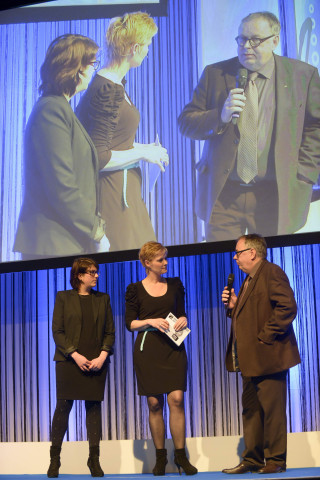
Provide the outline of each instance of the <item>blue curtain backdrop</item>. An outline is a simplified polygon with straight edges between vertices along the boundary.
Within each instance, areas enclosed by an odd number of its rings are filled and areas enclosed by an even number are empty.
[[[197,39],[197,0],[168,0],[168,16],[155,18],[159,30],[152,43],[148,56],[139,68],[132,69],[126,77],[126,89],[140,112],[141,119],[136,141],[148,143],[154,142],[157,134],[162,145],[168,149],[170,164],[165,173],[160,175],[154,189],[150,195],[147,175],[144,175],[143,189],[142,193],[158,239],[167,245],[194,243],[202,241],[201,223],[194,214],[195,180],[195,165],[194,146],[186,151],[186,141],[178,132],[177,119],[198,80]],[[23,135],[27,120],[38,97],[39,73],[48,46],[53,39],[64,33],[79,33],[90,37],[103,47],[105,34],[110,19],[91,20],[47,22],[5,25],[0,25],[0,59],[2,67],[0,71],[0,90],[2,97],[0,105],[0,130],[2,137],[0,144],[0,250],[0,261],[20,260],[20,254],[11,252],[23,196]],[[80,98],[79,94],[72,99],[71,105],[74,109]],[[102,47],[101,56],[102,64],[104,55]]]
[[[201,240],[201,228],[193,213],[195,177],[194,163],[199,153],[199,144],[182,138],[177,131],[176,119],[198,80],[197,37],[197,0],[168,0],[168,17],[158,18],[159,31],[153,42],[148,61],[128,75],[128,89],[141,114],[141,125],[138,132],[138,141],[152,142],[158,132],[161,143],[168,148],[171,160],[170,168],[159,180],[154,192],[149,196],[147,181],[143,188],[144,197],[159,238],[164,244],[189,243]],[[54,346],[51,334],[51,319],[56,291],[68,288],[69,269],[58,269],[0,275],[0,441],[49,441],[51,420],[55,406],[55,376],[53,358]],[[233,435],[241,433],[240,379],[237,375],[225,373],[224,355],[230,326],[220,301],[220,294],[229,273],[235,269],[235,288],[239,288],[241,277],[229,254],[214,254],[170,259],[169,276],[179,275],[186,288],[187,310],[192,333],[186,340],[189,359],[188,391],[186,396],[187,436]],[[23,181],[22,162],[22,147],[24,126],[36,100],[40,66],[49,43],[58,35],[68,32],[82,33],[94,38],[101,46],[108,23],[107,19],[0,26],[1,64],[9,67],[0,69],[0,92],[5,101],[0,103],[1,158],[0,181],[1,188],[0,207],[2,261],[17,259],[11,252],[22,196]],[[319,334],[320,310],[319,283],[320,245],[272,249],[270,259],[284,268],[295,291],[299,309],[295,327],[303,363],[290,371],[288,405],[288,422],[290,431],[318,430],[320,425],[319,371],[320,353]],[[143,270],[137,262],[102,265],[99,286],[100,291],[107,291],[111,296],[117,331],[115,352],[110,368],[103,407],[103,439],[131,439],[150,438],[146,401],[137,396],[132,363],[133,336],[124,328],[124,291],[129,283],[143,278]],[[68,440],[86,439],[83,404],[77,401],[69,422]],[[280,2],[288,18],[285,2]]]
[[[206,12],[201,12],[204,0],[168,0],[168,16],[155,19],[159,28],[158,34],[154,37],[148,58],[142,64],[140,68],[134,69],[127,75],[127,90],[141,113],[141,120],[136,139],[141,142],[153,142],[158,133],[160,141],[169,151],[170,164],[165,173],[160,175],[154,190],[150,194],[147,175],[144,176],[143,195],[158,239],[166,245],[185,244],[203,241],[202,224],[194,213],[196,178],[195,164],[200,158],[201,142],[195,142],[181,136],[177,127],[177,118],[184,106],[188,102],[200,76],[202,50],[201,23]],[[70,32],[88,35],[103,47],[105,33],[110,19],[46,22],[22,24],[0,25],[0,59],[2,67],[0,71],[0,190],[0,261],[19,260],[20,254],[12,252],[12,248],[22,200],[24,181],[22,166],[24,129],[34,104],[38,98],[39,72],[49,43],[59,35]],[[279,0],[275,12],[279,14],[282,25],[281,44],[282,54],[308,61],[319,68],[320,8],[313,0],[295,1]],[[223,20],[248,14],[248,2],[244,0],[239,1],[234,15],[233,0],[226,0],[223,5],[216,0],[218,24],[215,20],[214,9],[210,10],[213,27],[219,32]],[[235,54],[233,34],[226,37],[222,31],[220,43],[213,43],[211,49],[223,52],[227,46],[233,45],[231,55]],[[261,2],[252,2],[252,10],[258,10]],[[81,98],[78,94],[72,101],[73,108]]]
[[[0,427],[1,441],[48,441],[50,437],[50,424],[56,402],[55,385],[55,372],[53,359],[54,347],[51,332],[51,321],[56,291],[68,288],[70,268],[6,274],[0,276],[1,301],[0,378]],[[235,272],[235,290],[239,289],[243,276],[236,266],[230,253],[183,257],[169,259],[168,275],[180,277],[186,288],[186,307],[192,333],[187,337],[186,342],[189,363],[188,388],[186,395],[187,436],[216,436],[241,434],[241,379],[237,374],[228,374],[225,369],[224,358],[230,327],[230,320],[226,318],[220,295],[229,273]],[[302,364],[290,370],[290,379],[288,389],[288,429],[293,432],[320,430],[319,356],[320,296],[317,286],[320,282],[320,245],[302,246],[271,249],[268,258],[281,266],[288,275],[298,303],[298,314],[294,326],[301,354]],[[148,409],[144,398],[137,395],[132,359],[134,336],[124,328],[124,298],[126,286],[144,277],[144,270],[137,261],[102,265],[98,289],[110,293],[116,328],[115,353],[111,360],[103,406],[103,439],[141,439],[150,438],[148,423]],[[72,440],[86,440],[84,402],[76,402],[71,415],[67,439]]]

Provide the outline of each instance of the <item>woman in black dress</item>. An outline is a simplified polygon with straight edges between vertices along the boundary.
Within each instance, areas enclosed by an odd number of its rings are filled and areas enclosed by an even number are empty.
[[[80,100],[76,113],[91,136],[98,152],[100,171],[100,212],[106,223],[111,250],[124,250],[138,248],[148,240],[155,240],[155,234],[144,202],[141,196],[141,170],[138,162],[145,161],[157,164],[162,171],[169,161],[166,149],[159,145],[134,143],[135,136],[141,116],[124,89],[124,77],[131,68],[139,67],[146,56],[153,37],[157,31],[157,27],[153,19],[146,13],[136,12],[112,19],[106,34],[107,60],[106,64],[94,77],[87,91]]]
[[[60,453],[63,439],[67,429],[69,416],[74,400],[85,400],[87,433],[89,442],[89,451],[88,466],[93,477],[100,477],[104,475],[99,463],[99,447],[101,436],[101,401],[103,400],[109,357],[113,352],[113,346],[115,337],[114,326],[109,295],[92,290],[96,286],[99,275],[97,263],[93,259],[85,258],[79,258],[74,261],[71,271],[70,282],[73,289],[57,292],[53,315],[52,330],[56,348],[54,359],[56,366],[57,403],[52,423],[51,444],[50,453],[51,461],[47,474],[49,478],[58,477],[60,462]]]
[[[130,332],[139,331],[134,348],[134,364],[138,387],[138,394],[147,396],[150,429],[156,450],[156,463],[153,471],[153,475],[164,475],[167,462],[167,452],[165,448],[165,428],[163,416],[164,394],[166,394],[170,413],[170,429],[175,449],[174,460],[178,468],[182,467],[187,475],[197,474],[197,469],[191,465],[186,456],[185,447],[185,427],[184,394],[186,390],[187,358],[184,344],[177,346],[164,332],[169,326],[166,317],[171,311],[178,319],[175,325],[176,331],[184,329],[187,325],[184,301],[184,288],[179,278],[165,278],[161,276],[167,272],[167,250],[159,243],[151,241],[144,244],[139,253],[139,258],[142,264],[146,269],[147,276],[144,280],[128,285],[126,293],[126,327]]]

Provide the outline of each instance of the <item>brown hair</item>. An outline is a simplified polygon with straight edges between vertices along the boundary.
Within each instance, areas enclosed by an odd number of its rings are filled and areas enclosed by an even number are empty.
[[[257,12],[251,13],[241,20],[241,24],[252,20],[262,18],[268,22],[274,35],[279,35],[281,29],[281,25],[277,17],[272,13],[267,11],[263,11],[261,12]]]
[[[98,271],[99,267],[99,266],[97,262],[93,259],[86,257],[79,257],[74,260],[71,270],[70,275],[70,283],[73,289],[78,291],[82,282],[78,277],[79,274],[83,274],[87,272],[88,268],[92,267],[93,265]]]
[[[41,84],[39,88],[39,93],[44,96],[52,94],[55,95],[61,95],[66,94],[70,96],[74,95],[77,87],[80,82],[80,72],[89,66],[91,62],[95,61],[96,55],[99,48],[97,44],[89,38],[78,34],[66,34],[54,39],[49,46],[43,63],[40,70]]]
[[[257,234],[246,234],[248,235],[243,235],[237,240],[243,239],[247,247],[255,249],[258,257],[263,259],[266,258],[267,254],[267,245],[265,240],[261,235]]]
[[[139,259],[141,263],[145,268],[146,266],[145,262],[147,261],[151,261],[159,254],[163,252],[167,255],[167,249],[161,243],[153,241],[149,241],[142,246],[139,252]]]
[[[112,19],[106,33],[106,48],[107,64],[109,65],[120,64],[125,56],[129,54],[131,47],[136,44],[145,45],[157,32],[158,28],[153,19],[149,14],[142,12],[136,12],[132,13],[128,13],[121,17],[116,17]]]

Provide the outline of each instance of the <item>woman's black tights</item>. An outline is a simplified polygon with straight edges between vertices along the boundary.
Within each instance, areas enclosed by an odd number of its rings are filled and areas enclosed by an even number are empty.
[[[63,439],[67,430],[69,417],[73,404],[74,400],[64,400],[58,399],[52,422],[52,431],[51,436],[52,446],[61,447]],[[99,446],[102,431],[101,410],[101,401],[85,401],[87,437],[88,437],[90,447]]]

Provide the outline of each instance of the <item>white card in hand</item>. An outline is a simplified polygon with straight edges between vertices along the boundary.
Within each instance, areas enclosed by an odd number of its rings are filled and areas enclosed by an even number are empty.
[[[183,330],[177,331],[174,329],[174,325],[178,319],[175,315],[170,312],[166,318],[169,324],[169,327],[165,332],[170,339],[178,346],[181,345],[181,344],[190,332],[191,330],[187,327],[186,326]]]

